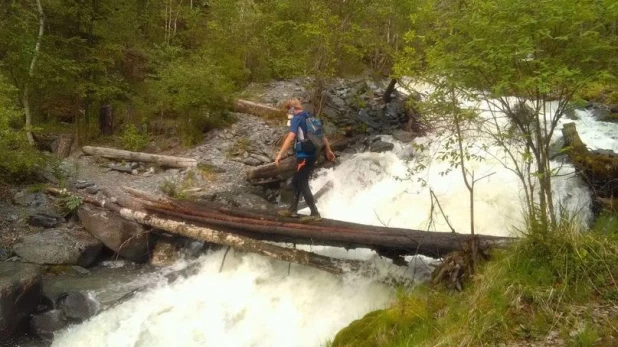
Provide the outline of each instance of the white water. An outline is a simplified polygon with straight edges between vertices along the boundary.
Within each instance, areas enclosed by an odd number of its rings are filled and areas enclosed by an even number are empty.
[[[169,285],[162,283],[148,292],[139,294],[131,300],[57,336],[53,346],[272,346],[320,346],[333,337],[338,330],[371,310],[386,307],[394,297],[393,288],[350,274],[341,278],[312,269],[293,265],[288,276],[288,264],[251,254],[229,254],[222,273],[218,271],[224,252],[215,252],[200,259],[201,269],[198,274]],[[456,231],[468,231],[468,196],[459,171],[440,175],[449,165],[432,158],[431,153],[438,151],[439,135],[414,140],[429,145],[429,152],[417,153],[411,146],[397,143],[393,153],[364,153],[351,156],[335,169],[321,170],[311,185],[314,191],[330,180],[334,183],[334,189],[321,198],[318,205],[323,216],[369,224],[426,229],[430,209],[429,186],[433,189]],[[471,164],[477,176],[493,175],[477,183],[475,196],[477,233],[507,235],[513,226],[521,223],[520,185],[515,176],[488,156],[484,161]],[[578,112],[580,120],[575,121],[582,140],[592,149],[610,149],[618,152],[618,125],[595,122],[588,112]],[[574,209],[581,209],[582,219],[586,219],[589,194],[581,182],[571,174],[557,179],[553,185],[560,201]],[[388,266],[367,250],[346,251],[317,246],[314,251],[335,256],[371,260]],[[401,181],[394,177],[404,177],[409,169],[414,169],[421,160],[428,169],[413,171],[413,179]],[[434,229],[447,232],[448,227],[440,215],[436,215]],[[565,165],[560,172],[567,173],[573,169]],[[419,177],[427,182],[427,188],[418,183]],[[416,159],[407,161],[413,153]]]

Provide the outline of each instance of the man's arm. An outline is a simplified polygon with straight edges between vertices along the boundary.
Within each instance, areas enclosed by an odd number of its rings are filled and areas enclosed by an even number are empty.
[[[294,141],[296,134],[293,132],[289,132],[275,160],[275,165],[278,167],[282,156],[286,153],[291,146]]]
[[[324,134],[323,138],[323,142],[325,147],[325,153],[328,160],[333,161],[335,160],[335,156],[331,149],[330,144],[326,136]]]

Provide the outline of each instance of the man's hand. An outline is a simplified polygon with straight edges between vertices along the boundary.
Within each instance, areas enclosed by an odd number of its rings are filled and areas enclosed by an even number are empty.
[[[278,154],[277,157],[276,157],[274,162],[277,168],[279,168],[280,164],[281,156],[282,155]]]
[[[326,156],[329,161],[334,161],[335,159],[335,155],[329,148],[326,152]]]

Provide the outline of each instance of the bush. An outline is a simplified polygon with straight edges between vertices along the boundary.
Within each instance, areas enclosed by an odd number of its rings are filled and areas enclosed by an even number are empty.
[[[148,134],[143,133],[139,132],[137,128],[134,125],[130,124],[125,126],[120,137],[121,142],[124,149],[132,151],[139,151],[143,150],[147,146],[150,141]]]

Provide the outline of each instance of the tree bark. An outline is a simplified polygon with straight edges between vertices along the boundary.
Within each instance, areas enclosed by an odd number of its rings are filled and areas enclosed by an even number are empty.
[[[34,71],[40,50],[40,46],[44,30],[45,19],[43,9],[40,0],[36,0],[39,18],[39,30],[37,39],[33,55],[29,69],[28,80],[25,84],[22,99],[25,111],[25,125],[27,133],[27,137],[29,142],[32,147],[35,143],[31,130],[32,124],[32,113],[30,108],[29,97],[29,90],[31,81],[34,75]]]
[[[100,108],[99,117],[99,126],[101,134],[107,136],[111,136],[113,133],[113,117],[111,105],[105,105]]]
[[[81,148],[85,154],[92,155],[98,155],[106,158],[113,159],[130,160],[134,161],[154,163],[162,166],[183,168],[188,167],[196,167],[197,163],[196,159],[153,154],[138,152],[134,152],[109,148],[85,146]]]
[[[389,103],[392,99],[392,94],[398,81],[397,79],[391,79],[391,80],[385,91],[383,96],[383,100],[385,103]]]

